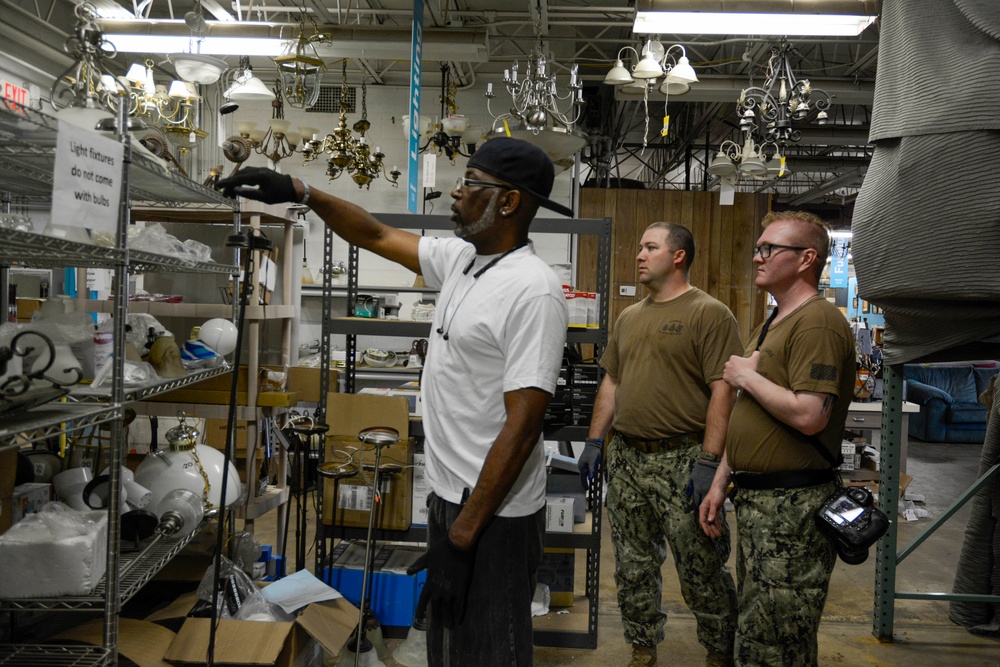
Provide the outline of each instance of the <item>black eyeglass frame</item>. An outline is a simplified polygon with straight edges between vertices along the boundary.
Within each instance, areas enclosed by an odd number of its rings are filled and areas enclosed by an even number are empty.
[[[501,183],[491,182],[480,180],[463,177],[459,177],[456,182],[455,189],[459,190],[465,187],[496,188],[511,189],[513,188],[511,186]]]
[[[808,247],[795,246],[779,244],[765,243],[754,247],[752,257],[754,257],[758,254],[760,254],[761,258],[766,260],[770,257],[774,249],[787,249],[797,251],[803,251],[811,248]]]

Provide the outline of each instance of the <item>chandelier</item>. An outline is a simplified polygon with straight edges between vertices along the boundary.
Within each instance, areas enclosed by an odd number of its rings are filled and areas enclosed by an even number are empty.
[[[420,147],[419,152],[425,152],[429,149],[433,149],[438,155],[444,154],[453,164],[456,156],[470,157],[475,149],[475,138],[470,142],[466,142],[466,134],[469,129],[468,119],[464,116],[456,114],[458,107],[455,100],[457,93],[456,86],[450,75],[451,69],[448,63],[441,63],[442,83],[440,101],[441,105],[439,121],[435,126],[438,130],[432,134],[424,145]]]
[[[280,82],[280,94],[291,107],[304,109],[312,107],[318,98],[323,74],[326,68],[324,62],[319,56],[313,44],[316,41],[329,40],[328,36],[320,34],[311,16],[304,12],[300,14],[299,30],[297,39],[289,43],[282,54],[272,59],[277,66]],[[313,35],[308,38],[305,34],[305,24],[307,17],[313,26]]]
[[[267,158],[272,169],[280,171],[279,164],[281,160],[292,155],[296,150],[300,140],[298,131],[292,130],[290,121],[284,119],[284,112],[281,93],[282,81],[276,81],[274,90],[276,94],[271,102],[272,110],[272,116],[268,128],[264,134],[253,142],[253,150]]]
[[[669,128],[669,118],[667,107],[670,95],[682,95],[690,90],[690,84],[699,82],[697,76],[686,55],[686,49],[681,44],[675,44],[665,47],[657,40],[650,38],[643,47],[641,56],[632,46],[624,46],[619,51],[614,64],[605,77],[604,84],[620,86],[619,90],[622,95],[641,96],[643,100],[645,127],[643,135],[643,144],[645,148],[649,131],[648,97],[651,92],[657,88],[664,96],[663,124],[660,132],[661,136],[666,136]],[[630,72],[625,66],[622,56],[627,51],[631,51],[636,61]],[[657,79],[664,76],[663,82],[657,85]]]
[[[194,112],[195,105],[200,98],[193,83],[177,80],[172,81],[169,89],[164,85],[155,83],[153,70],[154,62],[148,59],[143,63],[133,63],[124,77],[128,84],[129,116],[142,117],[154,124],[171,125],[187,125]]]
[[[60,115],[79,125],[93,129],[99,120],[112,117],[109,95],[119,91],[120,85],[108,74],[104,64],[105,58],[113,58],[117,52],[113,44],[104,39],[96,10],[92,4],[84,2],[74,6],[76,22],[73,32],[66,40],[63,49],[74,58],[75,62],[56,78],[50,92],[50,99],[53,106]]]
[[[780,154],[778,145],[770,140],[757,147],[752,134],[747,132],[742,147],[729,139],[722,143],[716,156],[706,170],[711,175],[731,180],[735,180],[744,176],[752,178],[768,180],[787,177],[792,172],[786,163],[785,157]]]
[[[828,116],[826,111],[832,104],[830,95],[821,89],[813,89],[808,79],[797,79],[791,67],[789,55],[792,49],[788,42],[771,47],[764,83],[761,87],[753,86],[743,89],[737,103],[737,111],[740,121],[740,128],[746,132],[754,131],[760,123],[764,139],[783,147],[790,141],[797,142],[801,137],[800,131],[792,129],[792,121],[806,121],[816,111],[815,120],[821,125],[826,124]]]
[[[391,182],[392,186],[397,188],[400,172],[394,165],[391,171],[387,171],[383,161],[385,155],[379,147],[371,148],[365,135],[372,125],[367,118],[366,95],[366,83],[362,78],[362,116],[352,127],[359,137],[354,137],[347,125],[347,103],[348,91],[346,70],[347,64],[346,58],[342,63],[342,81],[340,97],[340,111],[337,127],[321,141],[314,136],[303,149],[304,163],[314,160],[322,153],[329,155],[327,173],[331,181],[347,172],[359,187],[369,189],[372,181],[382,176]]]
[[[495,96],[492,83],[488,83],[486,94],[488,112],[494,118],[491,135],[511,136],[526,140],[542,148],[559,168],[565,169],[573,163],[573,157],[586,143],[586,138],[573,128],[582,113],[583,101],[582,85],[578,77],[578,67],[575,63],[570,71],[570,77],[566,92],[559,93],[556,76],[549,68],[551,62],[542,54],[542,46],[540,38],[528,58],[525,78],[519,79],[519,65],[516,60],[512,67],[504,70],[503,84],[512,101],[512,105],[507,113],[494,114],[490,108],[490,102]]]

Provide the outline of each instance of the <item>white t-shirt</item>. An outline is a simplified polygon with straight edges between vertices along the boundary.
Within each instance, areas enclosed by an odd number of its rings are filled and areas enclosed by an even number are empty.
[[[503,393],[531,387],[554,393],[562,359],[568,323],[568,311],[557,276],[528,246],[512,251],[482,273],[481,269],[500,255],[477,256],[472,245],[462,240],[425,237],[419,243],[419,260],[426,285],[440,289],[422,379],[427,482],[436,495],[450,502],[459,503],[464,489],[473,490],[487,455],[506,420]],[[545,475],[543,446],[541,436],[511,491],[496,513],[510,517],[530,515],[542,508],[545,501]]]

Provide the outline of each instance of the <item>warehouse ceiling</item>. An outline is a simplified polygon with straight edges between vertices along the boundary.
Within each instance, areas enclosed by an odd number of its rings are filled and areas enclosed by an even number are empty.
[[[561,81],[568,78],[569,66],[577,62],[584,87],[585,109],[577,126],[589,137],[583,156],[582,175],[596,184],[664,188],[715,189],[719,183],[704,171],[724,139],[740,142],[735,104],[741,90],[750,84],[761,85],[771,47],[784,41],[781,36],[658,35],[663,45],[682,44],[700,80],[687,94],[669,98],[670,131],[662,137],[663,96],[656,93],[648,100],[648,129],[642,98],[622,98],[616,88],[601,83],[623,45],[641,49],[642,39],[633,33],[634,0],[424,0],[425,31],[454,33],[458,38],[486,40],[488,61],[452,61],[460,89],[475,86],[478,94],[489,80],[499,89],[503,71],[518,59],[522,65],[537,43],[553,59]],[[739,181],[737,191],[773,192],[779,202],[796,205],[829,205],[841,208],[854,199],[872,152],[867,140],[877,58],[878,21],[857,37],[790,38],[794,73],[834,96],[828,125],[796,124],[803,136],[784,151],[791,173],[781,178]],[[388,41],[409,39],[413,0],[236,0],[176,0],[91,0],[104,17],[182,22],[187,12],[201,12],[212,30],[239,30],[238,23],[249,21],[283,24],[282,35],[294,35],[303,9],[321,29],[368,37],[374,31]],[[19,62],[24,71],[54,76],[71,63],[61,48],[74,23],[72,0],[0,0],[5,20],[0,28],[0,50]],[[361,42],[350,62],[350,73],[363,72],[369,85],[407,85],[410,65],[405,58],[386,60],[366,57]],[[424,63],[426,85],[437,85],[437,67]],[[255,72],[274,68],[269,58],[252,59]],[[119,54],[116,60],[124,71],[130,54]],[[238,57],[225,58],[233,66]]]

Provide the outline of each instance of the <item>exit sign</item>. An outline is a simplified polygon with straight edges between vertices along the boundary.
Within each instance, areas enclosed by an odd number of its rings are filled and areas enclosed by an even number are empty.
[[[7,81],[1,81],[3,88],[3,100],[13,102],[23,107],[29,106],[30,98],[28,89],[14,84]],[[19,110],[7,104],[7,108],[14,110]]]

